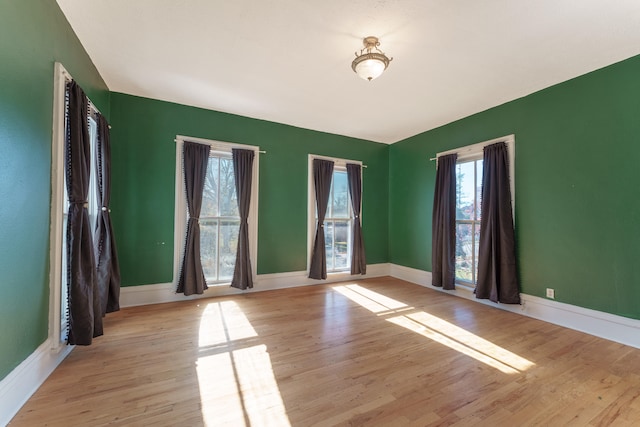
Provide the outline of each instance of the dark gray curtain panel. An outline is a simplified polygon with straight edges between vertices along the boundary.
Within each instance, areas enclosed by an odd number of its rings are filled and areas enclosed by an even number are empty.
[[[74,80],[67,84],[68,107],[66,120],[65,165],[66,184],[69,205],[66,235],[67,243],[67,277],[69,305],[69,320],[68,343],[74,345],[91,345],[92,338],[103,335],[102,312],[97,280],[93,241],[88,212],[88,195],[90,176],[91,155],[88,125],[88,100],[82,89]]]
[[[437,168],[433,207],[432,228],[432,285],[438,287],[449,290],[455,289],[455,231],[456,181],[456,176],[455,172],[457,156],[455,153],[450,155],[440,156],[437,161]]]
[[[361,174],[361,166],[357,164],[347,164],[347,174],[350,196],[354,217],[354,222],[352,240],[351,274],[366,274],[366,259],[364,243],[362,233],[360,214],[361,214],[362,187]]]
[[[205,278],[201,261],[200,236],[199,220],[202,203],[204,185],[211,146],[185,141],[183,149],[183,161],[186,195],[189,216],[187,224],[187,233],[183,260],[178,285],[176,292],[186,295],[201,294],[208,288]]]
[[[252,274],[249,246],[248,219],[251,195],[252,179],[252,170],[255,153],[251,150],[237,149],[232,149],[232,154],[234,173],[236,192],[238,202],[240,221],[235,266],[231,286],[240,289],[253,288]]]
[[[111,154],[109,126],[105,117],[98,113],[98,133],[96,155],[96,162],[98,198],[100,205],[98,213],[95,237],[95,254],[97,265],[97,278],[100,295],[102,316],[120,309],[119,302],[121,278],[115,241],[109,207],[111,192]]]
[[[321,159],[313,159],[313,171],[315,192],[316,196],[317,219],[316,233],[313,248],[309,274],[309,278],[321,280],[327,278],[326,261],[326,252],[325,243],[324,224],[330,191],[334,166],[334,162]]]
[[[520,304],[520,299],[517,276],[515,254],[515,241],[510,188],[508,156],[507,145],[503,142],[485,146],[484,152],[481,212],[482,212],[480,234],[478,262],[478,276],[477,285],[475,290],[476,298],[511,304]]]

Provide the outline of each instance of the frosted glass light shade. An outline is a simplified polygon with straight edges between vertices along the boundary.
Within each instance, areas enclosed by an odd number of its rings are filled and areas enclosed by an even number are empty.
[[[383,73],[386,68],[386,64],[382,60],[375,58],[371,58],[369,59],[365,59],[360,62],[356,64],[354,69],[358,76],[366,80],[370,81],[378,77]]]

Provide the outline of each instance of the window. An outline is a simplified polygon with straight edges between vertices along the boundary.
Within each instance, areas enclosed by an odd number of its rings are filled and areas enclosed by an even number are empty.
[[[211,146],[205,182],[199,223],[201,232],[200,240],[201,260],[207,285],[227,285],[232,281],[235,265],[240,219],[236,191],[232,155],[232,148],[250,149],[257,152],[260,147],[228,143],[192,137],[176,136],[176,171],[183,171],[183,145],[185,140]],[[174,240],[174,285],[178,283],[186,236],[186,225],[188,217],[188,210],[185,193],[184,172],[176,173],[176,202]],[[257,216],[258,194],[258,167],[259,159],[256,154],[253,163],[252,190],[248,222],[249,226],[250,256],[254,279],[256,274],[257,256]]]
[[[309,155],[308,218],[308,265],[312,255],[312,250],[316,232],[317,214],[313,173],[313,159],[318,158],[333,161],[334,167],[324,226],[327,273],[349,272],[351,268],[352,244],[353,211],[350,197],[346,166],[347,162],[360,164],[362,162],[313,155]]]
[[[60,300],[61,316],[60,322],[61,328],[61,340],[66,342],[68,330],[68,291],[67,256],[67,240],[64,236],[62,242],[61,287],[61,296]],[[97,177],[96,162],[90,161],[90,175],[88,195],[87,199],[90,228],[94,234],[95,233],[97,221],[99,203],[98,198]],[[87,125],[89,130],[90,144],[90,158],[95,159],[97,147],[98,130],[95,116],[95,111],[92,110],[87,118]],[[63,217],[63,225],[62,232],[65,237],[67,231],[68,210],[69,206],[67,188],[66,175],[64,174],[64,187],[62,203]],[[65,119],[65,129],[67,124]]]
[[[230,154],[212,151],[209,158],[203,196],[203,202],[200,218],[201,240],[201,259],[207,283],[211,284],[228,282],[232,279],[235,265],[236,253],[240,220],[238,208],[232,159]]]
[[[456,282],[465,285],[476,286],[478,264],[477,263],[480,233],[483,166],[483,147],[499,142],[506,142],[509,153],[509,169],[512,203],[512,208],[515,208],[514,162],[515,158],[515,139],[513,134],[505,137],[499,138],[444,152],[438,153],[438,157],[442,155],[457,153],[458,155],[456,166],[456,227],[455,268]]]
[[[478,248],[480,232],[482,177],[482,171],[483,159],[458,162],[456,166],[456,241],[455,256],[456,280],[472,284],[476,284]]]
[[[67,101],[66,100],[66,84],[73,79],[60,63],[55,63],[54,106],[52,153],[52,191],[50,239],[51,243],[50,260],[51,264],[50,275],[50,330],[52,345],[55,349],[60,349],[66,343],[68,322],[68,289],[66,233],[69,207],[66,184],[64,151],[65,147]],[[99,205],[97,187],[97,174],[95,161],[91,161],[90,178],[88,196],[88,210],[91,230],[95,232]],[[95,116],[97,109],[90,103],[90,111],[87,117],[87,123],[90,139],[90,158],[95,160],[98,132]]]
[[[345,271],[350,269],[351,265],[351,240],[352,232],[351,230],[353,217],[349,193],[346,168],[334,166],[334,169],[328,205],[324,223],[327,272]]]

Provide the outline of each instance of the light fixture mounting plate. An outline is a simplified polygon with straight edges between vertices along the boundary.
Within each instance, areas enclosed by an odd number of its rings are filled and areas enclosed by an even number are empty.
[[[379,40],[377,37],[373,36],[368,36],[363,39],[363,44],[366,50],[367,49],[373,49],[379,46],[380,44]]]

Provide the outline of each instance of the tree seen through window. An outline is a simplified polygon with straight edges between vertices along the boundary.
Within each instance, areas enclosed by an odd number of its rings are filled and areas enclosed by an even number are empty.
[[[456,164],[456,239],[455,258],[456,280],[472,284],[476,284],[477,272],[477,261],[480,231],[481,209],[482,174],[483,160],[479,159]]]
[[[235,265],[239,225],[240,221],[238,207],[232,158],[231,154],[212,152],[209,159],[203,194],[203,200],[200,218],[201,238],[201,258],[206,280],[211,284],[231,281]]]
[[[351,242],[352,210],[348,190],[347,170],[334,170],[327,211],[324,224],[327,271],[342,271],[350,269],[351,265]]]

